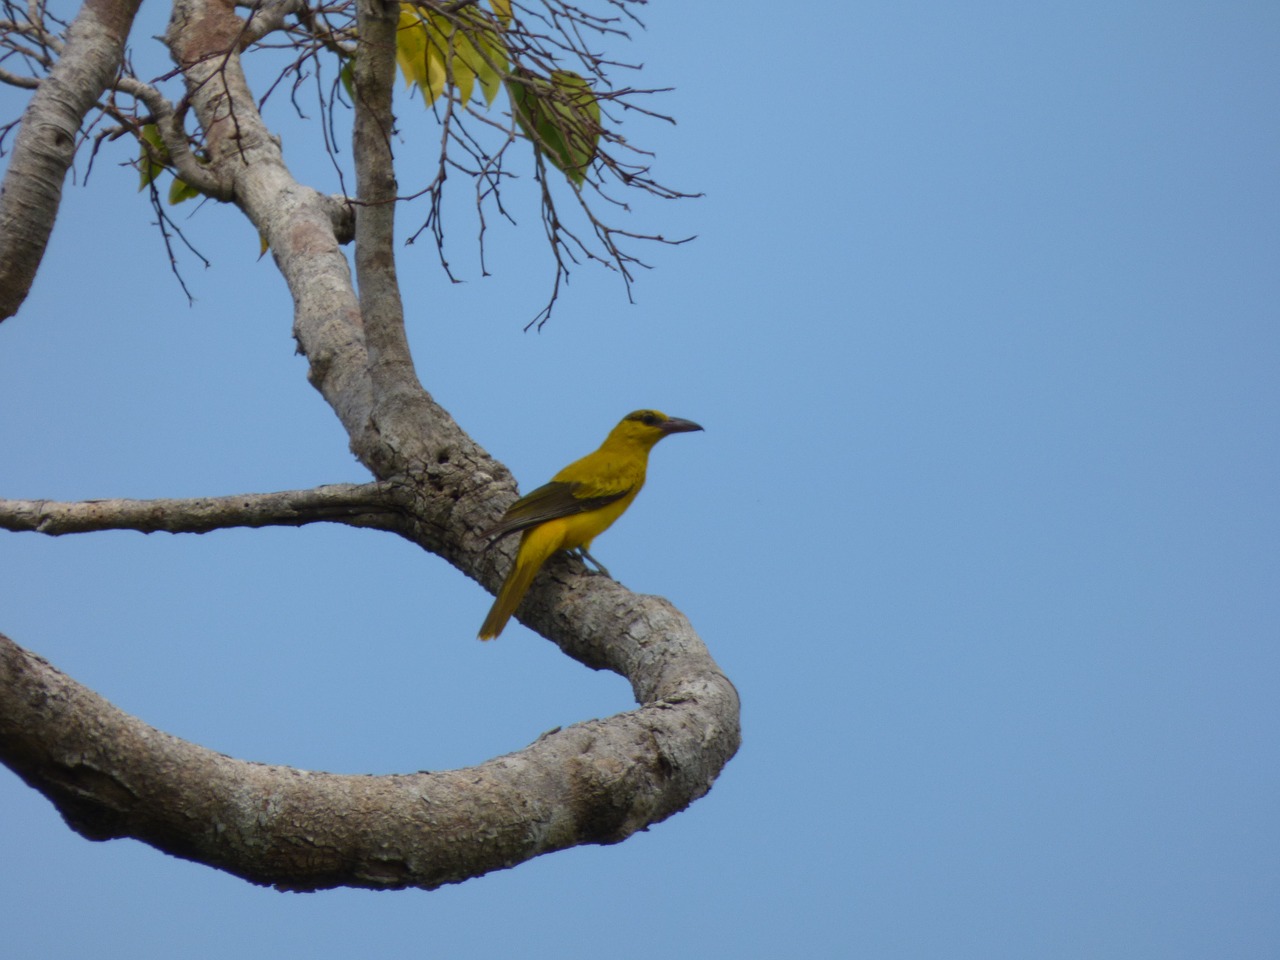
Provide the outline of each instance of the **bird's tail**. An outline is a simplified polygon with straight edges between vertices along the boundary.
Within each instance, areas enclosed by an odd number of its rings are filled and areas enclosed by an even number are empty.
[[[480,640],[493,639],[500,635],[508,621],[515,611],[544,562],[560,547],[560,537],[553,535],[545,526],[527,531],[522,540],[516,559],[501,588],[478,634]]]

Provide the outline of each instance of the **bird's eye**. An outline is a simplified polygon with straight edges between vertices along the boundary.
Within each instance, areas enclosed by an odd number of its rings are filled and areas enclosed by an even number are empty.
[[[647,412],[642,415],[641,419],[644,424],[648,426],[656,426],[659,422],[658,416],[651,412]]]

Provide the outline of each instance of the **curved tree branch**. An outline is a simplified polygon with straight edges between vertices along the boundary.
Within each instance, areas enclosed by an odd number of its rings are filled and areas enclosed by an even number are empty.
[[[16,74],[2,68],[0,68],[0,83],[16,87],[34,90],[39,87],[40,82],[37,78]]]
[[[270,33],[284,28],[287,16],[301,13],[305,8],[304,0],[265,0],[255,6],[248,21],[242,41],[246,46],[261,39]]]
[[[546,565],[517,615],[582,663],[626,675],[641,709],[555,731],[523,750],[464,770],[385,777],[339,776],[238,761],[155,730],[122,712],[6,639],[0,638],[0,758],[55,804],[73,828],[93,839],[128,836],[257,882],[301,891],[336,886],[435,888],[578,843],[614,843],[682,809],[706,792],[740,743],[738,695],[683,616],[664,599],[639,595],[563,556]],[[299,516],[384,526],[441,556],[493,591],[500,581],[513,544],[488,549],[482,536],[515,494],[510,474],[475,444],[419,384],[408,353],[390,243],[395,182],[390,163],[390,57],[395,3],[360,0],[356,147],[359,197],[355,224],[359,297],[340,246],[334,202],[294,180],[258,111],[238,63],[243,24],[227,0],[177,0],[166,40],[183,74],[212,174],[230,185],[230,195],[265,238],[294,298],[294,334],[310,365],[309,377],[347,429],[353,451],[375,476],[375,484],[273,495],[303,501],[271,504],[269,496],[172,503],[178,528],[198,531],[218,502],[240,499],[221,520],[291,522]],[[92,505],[13,508],[27,529],[92,528]],[[116,515],[167,530],[139,504],[124,504]],[[364,514],[364,492],[377,494]]]
[[[63,51],[46,78],[41,81],[26,110],[0,191],[0,322],[16,313],[28,294],[52,230],[60,204],[63,181],[74,157],[80,126],[121,66],[125,42],[141,0],[87,0],[70,26]]]
[[[64,502],[37,500],[0,500],[0,529],[43,533],[52,536],[109,530],[132,530],[141,532],[200,533],[235,527],[296,526],[325,521],[390,529],[398,516],[389,486],[382,483],[329,485],[311,489],[205,498],[135,500],[117,499]]]
[[[26,782],[52,800],[70,826],[89,840],[135,837],[173,855],[215,866],[254,882],[296,891],[348,886],[376,888],[439,887],[580,843],[615,843],[676,812],[701,795],[737,747],[737,695],[707,657],[668,673],[665,660],[650,660],[642,672],[656,697],[639,710],[550,732],[525,749],[463,770],[380,777],[325,774],[236,760],[158,731],[119,710],[0,634],[0,755]],[[634,627],[663,629],[658,623],[637,622]],[[655,610],[661,620],[678,613]]]
[[[173,106],[155,87],[131,77],[119,77],[114,84],[115,88],[143,103],[150,112],[176,175],[186,183],[208,196],[221,201],[230,201],[233,197],[231,180],[200,163],[190,148],[180,115]]]

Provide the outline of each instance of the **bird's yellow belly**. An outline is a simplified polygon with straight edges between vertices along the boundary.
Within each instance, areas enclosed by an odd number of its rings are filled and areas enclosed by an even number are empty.
[[[589,549],[592,540],[616,521],[627,508],[634,498],[632,494],[602,508],[548,521],[543,528],[554,528],[562,550],[571,550],[580,548]]]

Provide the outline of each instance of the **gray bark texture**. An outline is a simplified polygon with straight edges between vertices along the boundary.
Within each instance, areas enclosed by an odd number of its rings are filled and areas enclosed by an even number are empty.
[[[87,0],[69,28],[67,40],[55,66],[41,82],[24,115],[0,192],[0,322],[16,313],[29,292],[55,222],[65,178],[75,155],[80,126],[120,68],[124,45],[141,0]]]
[[[54,803],[72,828],[91,840],[130,837],[259,883],[286,889],[438,887],[577,844],[617,842],[680,810],[707,792],[740,743],[738,695],[683,616],[662,598],[637,595],[566,557],[550,562],[519,611],[521,620],[591,668],[612,670],[630,679],[639,709],[548,733],[521,751],[461,770],[389,776],[332,775],[233,759],[159,731],[121,711],[9,639],[0,635],[0,760]],[[511,475],[466,434],[419,383],[405,337],[392,242],[396,187],[390,144],[397,4],[360,0],[355,81],[357,198],[346,209],[293,179],[239,67],[246,26],[229,0],[176,0],[166,40],[186,83],[186,100],[201,133],[207,194],[235,204],[263,235],[294,300],[294,335],[309,364],[308,377],[345,426],[353,451],[375,478],[368,484],[187,500],[54,502],[0,500],[0,528],[56,535],[115,529],[196,533],[228,527],[335,522],[385,530],[437,554],[493,591],[510,562],[513,543],[487,550],[479,532],[492,525],[515,495]],[[54,217],[78,125],[114,74],[135,4],[88,0],[76,24],[112,14],[102,53],[83,53],[77,28],[30,104],[12,160],[36,163],[42,183],[33,201],[10,191],[25,175],[10,168],[0,209],[0,250],[27,250],[0,275],[0,303],[17,307],[25,297]],[[350,236],[353,208],[358,289],[339,244]],[[155,115],[177,115],[149,89]],[[37,149],[33,137],[57,148]]]

